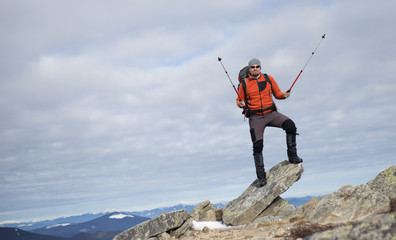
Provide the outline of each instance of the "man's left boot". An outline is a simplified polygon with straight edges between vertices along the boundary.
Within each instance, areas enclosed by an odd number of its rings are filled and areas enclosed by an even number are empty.
[[[255,165],[256,171],[256,172],[258,180],[257,187],[260,188],[266,185],[267,183],[266,177],[266,173],[264,168],[264,164],[263,157],[262,153],[253,153]]]
[[[304,160],[297,156],[296,142],[296,134],[292,134],[288,133],[287,132],[286,137],[287,150],[288,158],[289,162],[292,163],[296,164],[304,162],[302,161]]]

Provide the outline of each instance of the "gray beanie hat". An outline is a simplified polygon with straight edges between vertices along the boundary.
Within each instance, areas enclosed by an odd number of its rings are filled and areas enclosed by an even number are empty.
[[[259,65],[261,68],[261,63],[258,59],[254,58],[250,60],[248,64],[249,68],[250,67],[253,65]]]

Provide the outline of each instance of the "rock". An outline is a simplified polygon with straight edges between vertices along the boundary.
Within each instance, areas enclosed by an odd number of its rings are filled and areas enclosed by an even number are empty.
[[[258,223],[271,223],[280,222],[283,220],[279,218],[274,216],[262,216],[264,217],[260,217],[253,221],[253,224]]]
[[[178,238],[183,235],[192,228],[194,219],[196,221],[216,221],[216,213],[218,209],[212,204],[211,204],[209,200],[206,200],[196,205],[194,209],[190,211],[190,212],[187,219],[181,227],[171,232],[171,236],[174,237]]]
[[[256,222],[268,222],[267,220],[271,219],[271,221],[274,219],[282,219],[291,217],[297,214],[298,208],[288,202],[284,199],[280,197],[277,197],[270,206],[269,206],[253,221]],[[272,217],[273,218],[268,218],[268,217]]]
[[[378,175],[372,180],[367,183],[371,189],[372,189],[383,194],[383,195],[388,196],[392,201],[392,199],[396,199],[396,165],[393,165],[382,172]]]
[[[173,231],[172,230],[170,234],[172,237],[179,238],[190,230],[193,226],[193,219],[189,218],[183,223],[183,225],[182,226],[178,228]]]
[[[375,239],[388,240],[395,239],[396,235],[396,219],[395,214],[387,213],[389,214],[382,214],[370,217],[362,221],[353,224],[314,234],[303,239],[310,240],[314,240],[337,239]]]
[[[164,232],[165,233],[162,233],[158,235],[155,237],[150,238],[147,240],[167,240],[171,239],[171,237],[168,233]]]
[[[376,214],[388,212],[390,211],[390,199],[387,197],[379,193],[372,190],[368,185],[365,184],[354,187],[349,185],[341,188],[336,192],[325,196],[319,199],[315,204],[311,204],[309,207],[303,206],[301,215],[313,223],[319,223],[323,224],[330,223],[338,223],[352,221],[357,221]]]
[[[173,211],[175,212],[161,214],[161,215],[154,219],[149,220],[133,227],[115,236],[112,240],[141,240],[150,238],[161,234],[167,232],[171,230],[180,227],[184,223],[187,218],[187,211],[183,209],[184,210]]]
[[[257,180],[252,183],[238,198],[230,202],[223,210],[223,220],[226,224],[235,226],[250,223],[274,201],[278,196],[284,192],[295,182],[299,180],[302,174],[303,170],[302,164],[291,164],[287,161],[283,161],[269,170],[267,174],[267,185],[260,188],[256,188]]]
[[[330,223],[337,223],[362,220],[367,217],[382,213],[386,213],[392,210],[392,202],[396,197],[396,165],[394,165],[382,172],[375,178],[367,183],[354,187],[348,185],[341,188],[336,192],[325,196],[319,199],[318,198],[314,199],[299,209],[299,213],[313,223],[319,223],[323,224]]]
[[[200,221],[216,221],[216,211],[218,210],[212,203],[211,205],[209,200],[202,202],[197,205],[196,206],[189,214],[189,218],[192,218],[193,220]]]

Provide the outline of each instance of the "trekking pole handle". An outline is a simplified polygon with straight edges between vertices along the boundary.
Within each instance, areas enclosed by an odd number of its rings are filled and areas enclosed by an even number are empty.
[[[299,77],[303,71],[302,69],[296,78],[291,86],[286,92],[288,92],[289,93],[293,87]]]

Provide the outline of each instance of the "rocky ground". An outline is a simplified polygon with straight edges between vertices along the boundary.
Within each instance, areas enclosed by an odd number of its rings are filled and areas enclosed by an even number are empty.
[[[207,240],[211,239],[222,240],[238,239],[255,240],[297,240],[301,239],[308,240],[330,240],[337,239],[342,240],[365,239],[371,239],[392,240],[396,239],[396,212],[394,208],[392,212],[372,216],[360,221],[344,223],[319,224],[315,223],[310,223],[305,219],[296,216],[276,223],[263,223],[249,224],[243,228],[226,230],[213,230],[205,229],[201,231],[192,231],[186,234],[186,236],[180,238],[180,240]]]
[[[222,230],[216,229],[212,230],[205,228],[201,231],[191,231],[183,237],[179,238],[179,240],[214,240],[212,239],[221,240],[239,239],[254,240],[291,240],[300,239],[314,233],[323,231],[345,225],[346,224],[325,224],[327,225],[312,224],[298,216],[273,223],[251,223],[241,228]]]
[[[269,170],[268,175],[268,184],[261,188],[257,188],[255,181],[239,196],[222,209],[217,209],[209,200],[199,203],[189,214],[185,209],[163,214],[156,218],[142,223],[115,236],[112,240],[130,240],[134,239],[165,240],[176,239],[180,240],[213,239],[221,240],[226,239],[273,240],[293,240],[297,239],[312,240],[335,239],[373,239],[392,240],[396,239],[396,165],[391,166],[367,183],[354,187],[350,185],[343,186],[337,191],[319,198],[314,198],[303,206],[295,207],[279,196],[289,188],[293,183],[299,179],[303,171],[302,164],[290,164],[286,161],[280,163]],[[226,230],[213,229],[205,228],[201,230],[194,230],[196,223],[204,222],[223,222],[226,226]]]

